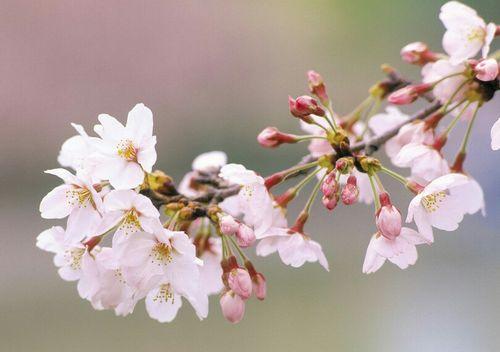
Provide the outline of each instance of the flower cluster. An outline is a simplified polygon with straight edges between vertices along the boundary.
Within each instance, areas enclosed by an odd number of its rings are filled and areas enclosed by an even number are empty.
[[[298,164],[264,177],[240,164],[229,164],[225,153],[217,151],[202,154],[193,161],[191,169],[177,187],[171,177],[153,167],[157,160],[152,111],[140,103],[129,112],[125,126],[108,114],[99,115],[94,136],[89,136],[81,125],[72,124],[78,134],[63,143],[58,160],[62,167],[46,171],[63,182],[46,195],[40,203],[41,217],[48,219],[67,219],[65,227],[55,226],[42,232],[37,238],[38,248],[54,253],[54,262],[63,280],[78,281],[78,293],[98,310],[111,309],[118,315],[130,315],[138,301],[144,299],[148,316],[161,322],[172,322],[184,300],[188,301],[201,320],[208,315],[208,296],[217,294],[223,316],[230,322],[237,323],[244,317],[246,301],[254,297],[262,301],[267,295],[267,281],[244,252],[254,248],[259,257],[276,253],[284,264],[297,268],[308,262],[317,262],[327,271],[330,267],[320,244],[305,231],[314,201],[320,196],[322,205],[329,211],[360,202],[374,207],[374,233],[369,241],[362,269],[366,274],[376,272],[388,260],[403,270],[417,261],[417,246],[434,243],[434,230],[455,231],[465,215],[484,211],[483,191],[477,181],[465,171],[464,164],[472,130],[480,108],[492,99],[499,88],[499,53],[488,54],[494,37],[500,35],[499,26],[487,23],[472,9],[453,0],[442,7],[439,17],[447,29],[442,41],[445,53],[433,52],[422,42],[407,44],[400,53],[406,63],[421,66],[422,82],[411,83],[388,65],[382,66],[387,78],[373,85],[366,99],[345,115],[336,112],[322,76],[313,70],[307,73],[310,96],[289,97],[290,114],[298,119],[304,134],[285,133],[274,127],[267,127],[257,137],[259,144],[269,149],[285,144],[308,142],[309,154]],[[413,195],[406,214],[406,226],[400,208],[393,204],[381,176],[395,178]],[[442,153],[458,123],[468,124],[454,160],[448,161]],[[287,209],[310,182],[315,184],[301,211],[290,222]],[[372,155],[383,145],[390,162],[397,168],[409,168],[409,177],[404,176]],[[409,105],[420,99],[430,104],[413,114],[402,113],[396,105]],[[500,150],[500,118],[491,128],[491,148]],[[277,187],[300,176],[301,180],[278,194]]]

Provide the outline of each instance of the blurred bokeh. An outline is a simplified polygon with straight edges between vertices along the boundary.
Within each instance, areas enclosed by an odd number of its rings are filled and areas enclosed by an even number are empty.
[[[264,126],[273,125],[289,131],[298,131],[296,121],[288,116],[286,96],[306,93],[305,71],[312,68],[323,74],[337,110],[345,113],[366,96],[367,88],[381,76],[379,65],[387,62],[417,78],[418,71],[399,62],[399,49],[409,41],[423,40],[438,50],[443,29],[437,17],[442,1],[185,1],[67,1],[1,0],[0,5],[0,120],[0,179],[2,187],[0,203],[0,351],[8,351],[272,351],[498,351],[500,343],[500,201],[500,154],[489,150],[489,128],[499,116],[498,99],[481,111],[467,165],[485,189],[488,217],[467,216],[458,232],[437,234],[435,245],[420,248],[418,264],[403,272],[389,263],[374,275],[363,276],[361,268],[369,237],[373,230],[372,209],[361,205],[328,213],[318,206],[307,230],[322,243],[331,266],[329,274],[316,264],[307,265],[299,270],[283,266],[276,256],[257,260],[257,267],[267,274],[270,296],[263,302],[249,301],[245,320],[236,327],[222,320],[215,296],[211,300],[211,315],[200,323],[190,308],[182,309],[174,324],[160,324],[148,318],[141,303],[130,317],[118,318],[111,312],[97,312],[78,296],[74,284],[59,280],[50,255],[35,249],[35,236],[53,223],[39,218],[38,201],[59,181],[41,171],[57,166],[56,157],[61,143],[74,133],[69,122],[82,123],[89,131],[99,113],[105,112],[124,120],[130,107],[142,101],[154,111],[159,156],[158,167],[179,179],[190,167],[191,159],[201,152],[218,149],[227,151],[230,159],[266,174],[297,161],[306,152],[305,145],[268,151],[258,147],[254,137]],[[500,21],[498,0],[467,1],[488,20]],[[404,210],[410,195],[394,191],[394,198]],[[456,137],[447,149],[451,154],[459,141]]]

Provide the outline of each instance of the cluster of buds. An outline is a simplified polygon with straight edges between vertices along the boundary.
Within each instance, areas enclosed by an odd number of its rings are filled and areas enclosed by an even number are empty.
[[[223,315],[226,319],[232,323],[236,323],[242,320],[245,312],[245,302],[254,294],[258,300],[264,300],[267,292],[267,285],[264,276],[256,271],[250,261],[245,261],[245,267],[240,267],[237,262],[235,256],[230,256],[221,262],[223,273],[222,278],[225,288],[220,298],[220,304]]]
[[[229,215],[225,214],[226,215],[220,215],[219,222],[220,230],[223,235],[228,236],[234,236],[238,245],[243,248],[249,247],[254,244],[256,239],[255,234],[252,228],[243,223],[238,221],[233,217]]]

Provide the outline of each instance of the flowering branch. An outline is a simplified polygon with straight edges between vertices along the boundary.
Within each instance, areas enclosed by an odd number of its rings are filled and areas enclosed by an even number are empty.
[[[472,133],[479,110],[492,99],[500,88],[498,52],[488,56],[492,40],[500,34],[499,26],[486,22],[472,9],[453,0],[441,8],[440,18],[447,30],[443,40],[445,53],[433,52],[422,42],[408,44],[400,52],[404,62],[422,67],[422,82],[412,83],[386,64],[381,67],[388,77],[372,86],[367,97],[344,116],[337,112],[321,75],[313,70],[307,73],[309,94],[289,99],[290,114],[298,120],[305,135],[286,133],[273,126],[266,127],[256,138],[261,146],[271,148],[297,143],[308,143],[309,153],[298,163],[265,178],[239,164],[228,164],[226,154],[218,151],[201,154],[192,162],[192,168],[178,185],[161,170],[152,171],[157,158],[153,130],[153,113],[140,103],[129,112],[125,126],[108,114],[100,114],[94,129],[97,136],[89,136],[81,125],[72,124],[78,133],[62,144],[58,160],[62,167],[74,169],[74,174],[63,168],[45,171],[64,181],[44,197],[40,205],[41,217],[49,219],[67,219],[66,229],[56,225],[37,236],[37,247],[54,253],[59,275],[65,280],[78,282],[78,293],[97,309],[113,309],[117,315],[130,315],[138,301],[144,299],[149,316],[161,322],[174,320],[183,299],[192,304],[200,320],[208,316],[208,296],[218,294],[222,315],[232,323],[240,322],[245,313],[246,301],[252,298],[263,300],[267,294],[266,279],[244,252],[254,248],[258,257],[277,253],[284,264],[297,268],[308,262],[317,262],[327,271],[330,265],[320,246],[306,231],[306,225],[313,217],[313,203],[319,198],[327,211],[359,202],[374,205],[374,233],[370,238],[362,270],[366,275],[378,271],[387,260],[403,270],[417,262],[417,246],[434,243],[434,229],[454,231],[466,215],[485,210],[482,187],[465,170],[466,150],[473,144]],[[408,206],[406,222],[417,228],[404,227],[401,210],[393,203],[383,177],[392,177],[413,197]],[[453,161],[447,160],[441,151],[462,120],[467,120],[467,129]],[[298,194],[306,191],[309,184],[314,184],[301,211],[293,218],[289,218],[288,205],[299,200]],[[404,114],[397,106],[409,105],[421,98],[430,105],[411,115]],[[383,147],[393,167],[409,169],[407,177],[372,155]],[[500,150],[500,118],[491,129],[491,149]],[[275,187],[296,180],[279,195]]]

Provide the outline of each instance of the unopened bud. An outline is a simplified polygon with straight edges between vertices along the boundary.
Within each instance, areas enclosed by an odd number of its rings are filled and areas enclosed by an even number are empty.
[[[232,216],[228,215],[224,215],[220,217],[219,224],[221,232],[225,235],[229,236],[235,234],[238,230],[240,225]]]
[[[391,103],[397,105],[405,105],[409,104],[413,102],[420,96],[424,93],[432,89],[432,84],[428,83],[424,83],[416,85],[410,85],[402,88],[396,91],[389,95],[388,100]]]
[[[350,205],[354,204],[357,200],[359,195],[359,189],[357,186],[357,180],[355,176],[351,174],[348,178],[347,182],[342,191],[341,196],[342,202],[346,205]]]
[[[336,162],[335,168],[342,174],[347,174],[351,172],[354,166],[354,159],[351,157],[345,157],[338,159]]]
[[[246,300],[251,296],[252,292],[252,281],[250,276],[247,270],[240,268],[231,270],[229,274],[228,279],[228,284],[231,289],[234,292],[242,298]]]
[[[258,300],[263,300],[266,298],[267,292],[267,285],[265,277],[260,273],[258,273],[252,277],[253,287],[253,291]]]
[[[400,53],[402,60],[410,64],[418,65],[422,66],[430,62],[434,62],[438,60],[439,56],[435,53],[430,51],[425,43],[419,42],[415,42],[409,44],[402,48]]]
[[[491,81],[495,80],[498,76],[499,70],[499,65],[495,59],[491,58],[491,59],[482,60],[474,67],[474,71],[476,75],[476,78],[482,81]]]
[[[322,192],[325,197],[329,197],[338,192],[338,183],[336,179],[336,172],[332,170],[325,178],[321,186],[321,190]]]
[[[322,203],[326,209],[331,211],[332,210],[337,206],[339,198],[337,193],[336,193],[329,197],[325,196],[322,197]]]
[[[373,157],[364,156],[360,156],[358,160],[360,165],[363,170],[364,171],[370,175],[371,175],[381,170],[382,165],[381,164],[379,160]]]
[[[241,297],[230,290],[226,292],[221,296],[220,300],[220,304],[223,316],[231,323],[237,323],[241,321],[244,315],[245,311],[245,302]]]
[[[401,214],[397,208],[393,206],[387,193],[381,193],[379,198],[382,206],[379,210],[376,215],[376,223],[377,227],[383,236],[390,240],[394,239],[400,234],[402,225],[402,221]]]
[[[277,128],[273,127],[268,127],[261,131],[257,137],[259,144],[264,147],[270,148],[274,148],[284,143],[296,143],[298,140],[296,136],[292,134],[288,134],[280,132]]]
[[[248,226],[244,224],[239,224],[238,230],[236,232],[236,240],[239,246],[245,248],[250,246],[255,243],[256,238],[253,229]]]
[[[327,106],[329,103],[329,98],[327,94],[325,85],[323,79],[320,74],[315,71],[311,70],[307,72],[309,88],[311,93],[316,96],[320,100],[323,105]]]
[[[289,105],[290,111],[294,117],[302,118],[308,118],[310,119],[309,115],[314,114],[314,115],[323,116],[325,115],[325,111],[319,106],[316,100],[309,96],[300,96],[295,100],[291,97],[289,97]]]

